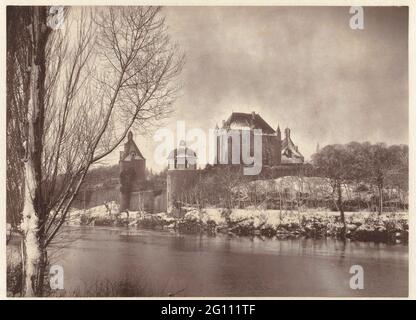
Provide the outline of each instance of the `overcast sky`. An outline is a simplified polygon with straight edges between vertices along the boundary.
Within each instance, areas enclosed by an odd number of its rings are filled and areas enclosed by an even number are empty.
[[[364,12],[364,30],[352,30],[349,26],[349,7],[169,7],[164,9],[172,41],[177,42],[186,54],[186,64],[179,80],[183,87],[180,98],[175,103],[175,113],[166,123],[167,127],[175,129],[177,120],[185,120],[188,129],[197,128],[207,130],[228,117],[232,111],[248,112],[256,111],[275,129],[279,123],[281,128],[291,127],[293,139],[307,160],[315,150],[318,142],[321,147],[327,144],[355,141],[385,142],[389,144],[408,143],[408,8],[390,7],[365,7]],[[151,136],[143,137],[135,136],[135,140],[147,160],[147,166],[156,170],[162,169],[154,164],[153,151],[156,145]],[[108,158],[109,163],[118,163],[118,152]]]

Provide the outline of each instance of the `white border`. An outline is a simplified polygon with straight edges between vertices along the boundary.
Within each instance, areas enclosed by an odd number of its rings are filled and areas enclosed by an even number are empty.
[[[416,186],[416,171],[415,128],[416,123],[415,114],[415,84],[415,66],[416,49],[415,45],[416,25],[416,3],[409,0],[362,0],[358,1],[340,0],[323,0],[319,1],[301,0],[292,1],[270,0],[207,0],[203,1],[199,0],[178,1],[172,0],[161,0],[155,1],[143,0],[139,2],[130,0],[107,1],[93,0],[82,1],[78,0],[64,0],[57,3],[53,0],[52,4],[67,5],[73,6],[78,5],[144,5],[205,6],[235,6],[239,5],[254,6],[343,6],[359,5],[364,6],[409,6],[409,121],[409,147],[410,151],[409,166],[409,273],[409,298],[393,298],[397,299],[416,299],[416,279],[414,271],[416,271],[416,257],[415,250],[416,230],[415,225],[416,221],[412,216],[412,212],[416,205],[416,198],[414,194]],[[6,208],[6,86],[6,5],[50,5],[51,1],[6,1],[0,7],[1,22],[0,33],[1,65],[0,69],[2,77],[0,92],[4,106],[0,112],[0,120],[2,131],[0,138],[1,151],[0,162],[0,178],[3,192],[0,192],[0,233],[3,246],[0,250],[0,299],[34,299],[32,298],[10,298],[6,297]],[[130,300],[162,300],[166,299],[175,300],[204,300],[208,299],[217,300],[228,300],[232,299],[245,300],[258,300],[262,299],[279,300],[301,299],[306,300],[330,299],[345,300],[355,299],[360,300],[374,299],[387,300],[392,298],[373,298],[315,297],[311,298],[307,297],[201,297],[185,298],[181,297],[163,298],[152,298],[138,297],[136,298],[116,298]],[[38,299],[48,299],[57,300],[68,299],[79,300],[90,299],[105,300],[114,298],[34,298]]]

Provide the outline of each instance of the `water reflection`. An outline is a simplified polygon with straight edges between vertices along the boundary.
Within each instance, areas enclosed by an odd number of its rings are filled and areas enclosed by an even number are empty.
[[[99,277],[114,279],[131,275],[142,275],[159,292],[177,292],[183,296],[403,296],[407,295],[408,263],[408,247],[400,245],[392,246],[383,244],[348,242],[329,239],[316,240],[306,239],[272,240],[221,235],[210,237],[203,235],[181,235],[173,233],[134,229],[100,228],[85,227],[71,234],[78,233],[79,238],[61,251],[56,262],[64,266],[66,288],[75,288],[82,283],[88,283]],[[365,272],[365,290],[350,290],[348,283],[350,275],[349,268],[354,264],[363,265]]]

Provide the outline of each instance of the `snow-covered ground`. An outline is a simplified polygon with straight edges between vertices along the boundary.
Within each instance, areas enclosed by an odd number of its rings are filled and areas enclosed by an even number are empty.
[[[339,221],[339,212],[322,211],[316,210],[311,210],[304,212],[272,210],[240,209],[232,209],[228,214],[228,221],[233,224],[250,225],[254,228],[275,228],[292,224],[296,224],[300,225],[312,220],[325,224],[331,224]],[[345,216],[347,225],[355,224],[358,227],[370,222],[374,224],[383,224],[392,223],[396,224],[403,223],[407,224],[408,216],[408,212],[385,213],[380,216],[376,213],[366,212],[345,212]],[[185,215],[184,219],[199,220],[203,223],[210,221],[214,222],[218,225],[223,225],[227,223],[226,218],[226,210],[222,209],[210,208],[209,209],[195,210],[190,211]]]
[[[70,215],[70,224],[139,226],[143,227],[175,229],[186,232],[211,231],[226,230],[244,235],[267,233],[270,236],[281,233],[288,233],[311,236],[339,236],[343,226],[340,220],[340,213],[325,210],[311,209],[306,211],[264,210],[253,208],[240,209],[206,208],[201,209],[193,208],[185,208],[181,218],[175,218],[165,213],[152,214],[132,211],[119,213],[117,204],[113,202],[86,210],[73,210]],[[368,233],[374,233],[378,236],[389,237],[397,233],[400,238],[407,237],[408,227],[408,212],[394,212],[384,213],[380,216],[374,212],[346,212],[345,216],[348,234],[354,234],[360,237]]]
[[[302,212],[286,210],[273,210],[269,209],[265,210],[253,208],[240,209],[206,208],[201,209],[191,208],[187,208],[182,220],[197,220],[202,223],[214,222],[218,225],[227,223],[227,217],[230,222],[248,221],[253,222],[255,227],[265,223],[271,226],[276,226],[282,223],[298,221],[304,218],[333,219],[339,217],[339,212],[315,209],[312,209]],[[85,216],[91,219],[104,219],[108,218],[121,219],[138,220],[153,217],[170,223],[177,220],[165,213],[152,214],[135,211],[123,212],[119,213],[119,208],[116,202],[110,202],[110,203],[85,210],[71,210],[70,215],[69,224],[80,224],[81,217]],[[365,211],[359,212],[345,212],[346,222],[362,223],[371,218],[383,221],[387,221],[408,220],[408,212],[391,212],[383,213],[380,217],[377,213]]]

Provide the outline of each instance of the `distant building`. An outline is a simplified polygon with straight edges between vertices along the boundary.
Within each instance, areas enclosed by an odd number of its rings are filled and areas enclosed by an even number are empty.
[[[186,147],[185,142],[182,140],[180,143],[179,147],[175,149],[169,154],[168,159],[168,168],[169,170],[176,169],[196,169],[197,159],[196,153],[192,150]]]
[[[146,161],[133,139],[133,135],[132,132],[128,132],[128,141],[124,144],[124,151],[120,151],[120,158],[119,162],[120,172],[120,181],[122,186],[129,186],[130,190],[139,190],[143,188],[143,183],[146,179],[145,175]]]
[[[300,152],[297,145],[294,144],[291,138],[290,133],[290,129],[286,127],[285,132],[285,136],[283,140],[281,146],[282,144],[281,155],[282,153],[281,162],[284,164],[300,164],[304,163],[304,158],[302,154]]]
[[[192,188],[199,180],[199,170],[197,170],[197,156],[195,152],[186,146],[185,142],[181,140],[179,147],[175,149],[169,154],[168,159],[167,186],[167,212],[172,213],[176,208],[180,207],[180,203],[184,201],[184,196],[188,190]]]
[[[300,164],[304,162],[304,159],[298,148],[293,142],[290,136],[290,128],[285,129],[285,136],[282,141],[280,127],[275,130],[258,114],[254,112],[248,113],[233,112],[227,120],[223,121],[221,128],[216,127],[217,133],[217,151],[216,155],[217,163],[222,164],[243,163],[242,159],[243,141],[242,137],[244,129],[250,131],[250,155],[254,155],[254,135],[256,129],[261,130],[262,152],[262,165],[270,167],[278,166],[282,164]],[[240,150],[239,159],[233,159],[232,140],[234,136],[238,136],[240,141]],[[226,141],[229,143],[224,143]]]
[[[120,190],[114,184],[104,193],[103,191],[91,192],[91,194],[83,193],[83,199],[78,200],[83,203],[83,208],[87,207],[87,201],[96,205],[120,197],[120,212],[127,211],[137,211],[153,213],[158,212],[181,213],[181,208],[190,201],[189,196],[196,185],[213,174],[220,173],[222,168],[218,166],[213,172],[210,168],[198,170],[197,155],[194,151],[187,147],[185,142],[181,141],[178,147],[171,151],[168,157],[168,165],[166,185],[155,189],[148,184],[146,177],[146,160],[133,139],[133,133],[129,132],[124,146],[124,150],[120,152],[119,167],[119,174]],[[286,128],[283,140],[279,126],[275,130],[257,113],[243,113],[233,112],[227,120],[223,121],[221,129],[216,126],[217,140],[216,158],[220,165],[233,165],[232,141],[237,135],[240,147],[237,157],[237,163],[242,164],[243,141],[242,136],[248,132],[250,137],[250,156],[254,155],[254,135],[259,133],[262,143],[261,149],[262,155],[262,171],[257,175],[250,176],[249,179],[272,178],[302,174],[307,169],[304,163],[304,158],[297,145],[293,142],[290,129]],[[260,133],[254,130],[261,129]]]
[[[120,212],[130,208],[131,193],[146,189],[145,188],[145,184],[146,178],[145,174],[146,164],[146,160],[143,156],[133,139],[133,133],[129,132],[127,141],[124,145],[124,151],[120,152],[119,168],[120,170]]]

